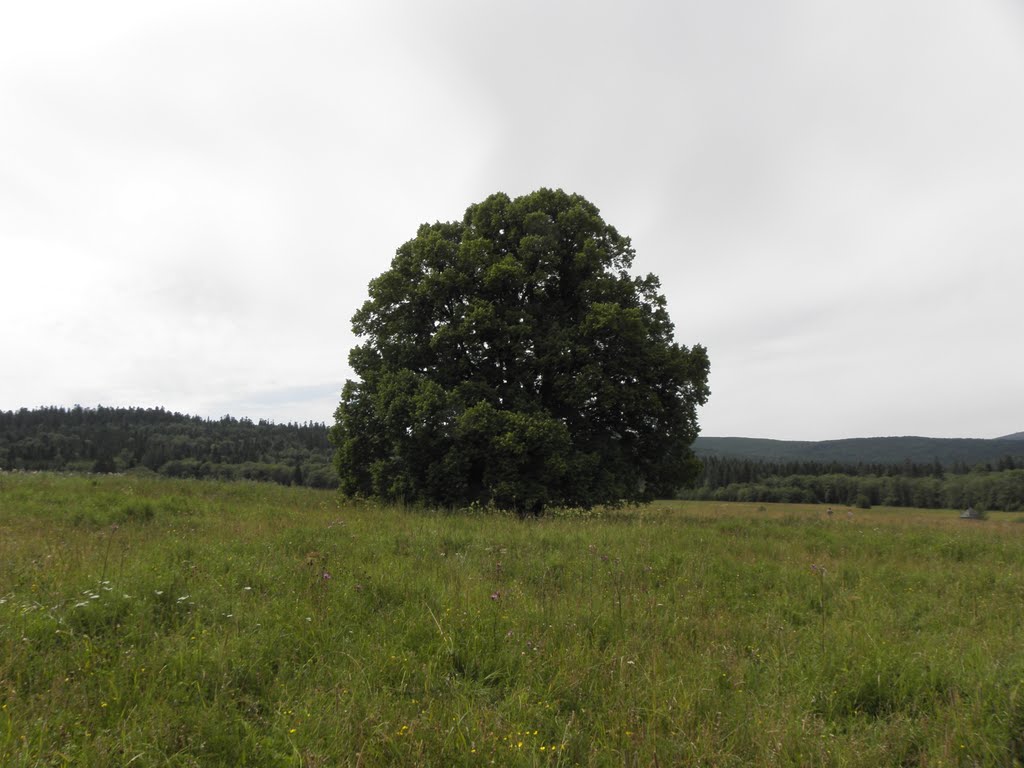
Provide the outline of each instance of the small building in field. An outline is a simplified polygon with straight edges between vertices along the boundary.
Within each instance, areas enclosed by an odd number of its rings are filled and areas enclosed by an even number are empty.
[[[962,519],[977,520],[983,519],[982,513],[975,510],[972,506],[968,506],[968,508],[962,512],[961,511],[960,518]]]

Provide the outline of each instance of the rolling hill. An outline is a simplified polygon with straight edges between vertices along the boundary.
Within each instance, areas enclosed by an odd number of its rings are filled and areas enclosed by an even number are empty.
[[[717,456],[769,461],[797,461],[894,464],[909,461],[922,464],[938,461],[946,467],[960,462],[970,465],[990,463],[1005,457],[1024,458],[1024,432],[996,439],[893,437],[855,438],[824,441],[790,441],[754,438],[730,437],[699,437],[693,447],[699,457]]]

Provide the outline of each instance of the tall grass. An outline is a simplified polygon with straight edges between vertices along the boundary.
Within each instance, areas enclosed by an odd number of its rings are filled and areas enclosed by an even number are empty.
[[[952,512],[873,511],[827,521],[811,508],[677,502],[591,517],[566,512],[541,520],[345,504],[330,491],[158,479],[0,475],[0,766],[665,765],[741,766],[1024,765],[1024,527],[999,514],[984,523],[959,521]]]

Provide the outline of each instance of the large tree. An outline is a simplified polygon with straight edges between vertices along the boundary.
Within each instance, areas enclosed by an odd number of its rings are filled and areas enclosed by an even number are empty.
[[[547,505],[583,506],[650,499],[691,482],[700,468],[689,447],[698,434],[696,407],[706,401],[709,364],[705,348],[677,345],[657,277],[630,275],[634,253],[629,240],[603,221],[597,208],[581,196],[545,189],[514,199],[500,193],[468,208],[462,221],[420,226],[416,236],[398,249],[389,269],[369,283],[369,298],[353,317],[353,331],[365,341],[352,350],[348,361],[360,380],[346,382],[331,434],[343,492],[446,507],[479,503],[536,515]]]

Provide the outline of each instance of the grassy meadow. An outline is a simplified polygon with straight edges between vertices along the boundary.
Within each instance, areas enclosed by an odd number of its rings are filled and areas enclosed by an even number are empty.
[[[1024,527],[1021,516],[993,513],[987,521],[960,521],[955,512],[875,509],[825,516],[823,507],[670,502],[594,515],[563,512],[536,521],[480,512],[454,514],[347,503],[333,492],[250,483],[222,483],[151,478],[0,474],[0,766],[506,766],[1024,766]]]

